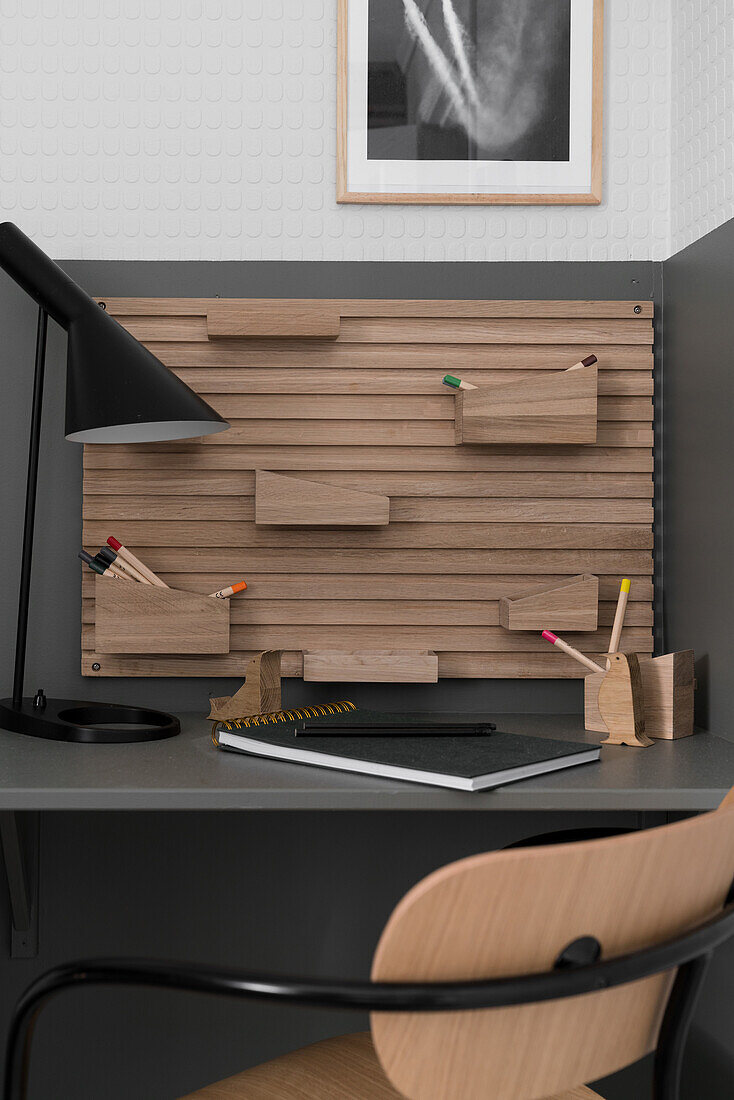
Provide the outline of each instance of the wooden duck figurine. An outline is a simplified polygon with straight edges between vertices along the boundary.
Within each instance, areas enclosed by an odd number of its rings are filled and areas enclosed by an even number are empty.
[[[610,665],[598,691],[598,709],[610,733],[601,744],[624,744],[637,747],[647,747],[655,744],[645,733],[644,704],[642,684],[638,655],[615,652],[606,654]]]

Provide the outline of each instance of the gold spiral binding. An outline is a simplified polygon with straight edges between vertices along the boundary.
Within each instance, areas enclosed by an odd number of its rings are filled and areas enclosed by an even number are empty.
[[[343,700],[332,704],[313,705],[295,709],[250,716],[240,719],[222,722],[221,726],[228,730],[246,728],[252,728],[265,725],[283,723],[300,719],[326,717],[356,711],[357,707],[352,702]]]

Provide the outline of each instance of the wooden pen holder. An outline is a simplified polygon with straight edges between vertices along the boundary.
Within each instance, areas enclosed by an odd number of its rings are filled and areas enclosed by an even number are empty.
[[[455,423],[455,443],[495,443],[558,444],[595,443],[597,435],[597,396],[598,382],[597,365],[593,364],[573,370],[560,371],[540,379],[525,379],[500,385],[486,386],[456,392]]]
[[[186,591],[97,576],[95,580],[95,650],[104,654],[225,654],[229,652],[230,611],[229,601]]]
[[[646,735],[655,739],[676,739],[689,736],[694,732],[694,652],[690,650],[670,653],[654,658],[648,655],[639,655],[639,665],[641,675]],[[600,713],[598,705],[598,692],[604,677],[601,673],[594,673],[584,679],[585,729],[607,734],[607,726]]]

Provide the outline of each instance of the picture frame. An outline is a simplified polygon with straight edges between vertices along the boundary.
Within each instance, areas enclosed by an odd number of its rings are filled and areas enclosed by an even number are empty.
[[[337,202],[347,204],[556,204],[583,205],[600,204],[602,193],[603,40],[604,0],[560,0],[559,7],[538,8],[536,0],[480,0],[436,0],[338,0],[337,55]],[[534,17],[511,38],[514,50],[505,50],[499,61],[491,56],[496,35],[478,25],[504,4],[503,21],[520,18],[523,7]],[[538,12],[556,20],[551,27],[536,27]],[[495,89],[505,80],[505,114]],[[467,30],[466,12],[474,5],[474,25]],[[517,104],[527,109],[523,118]]]

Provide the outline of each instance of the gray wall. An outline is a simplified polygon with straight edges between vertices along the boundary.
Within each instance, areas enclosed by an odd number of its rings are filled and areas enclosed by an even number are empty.
[[[271,297],[575,298],[606,299],[655,298],[660,267],[651,263],[500,263],[496,264],[366,263],[265,263],[75,262],[63,266],[91,295]],[[224,694],[238,686],[234,680],[83,680],[80,674],[80,568],[76,556],[81,540],[81,447],[63,440],[63,366],[66,336],[52,325],[40,479],[26,695],[42,685],[48,695],[138,703],[179,710],[205,709],[208,694]],[[0,411],[0,450],[3,466],[0,537],[0,620],[9,626],[0,635],[0,676],[9,685],[17,591],[16,564],[19,556],[36,307],[0,272],[0,312],[4,388]],[[415,709],[562,712],[582,708],[582,681],[487,681],[455,680],[432,685],[396,685],[380,687],[378,700],[374,688],[349,688],[354,702]],[[285,705],[322,700],[329,687],[285,680]]]
[[[729,221],[664,263],[664,490],[663,495],[666,519],[664,577],[666,593],[665,633],[666,649],[694,648],[697,659],[697,721],[716,731],[729,731],[734,710],[734,679],[732,675],[734,600],[731,575],[734,564],[734,501],[731,488],[734,474],[734,432],[731,425],[734,406],[734,221]]]

